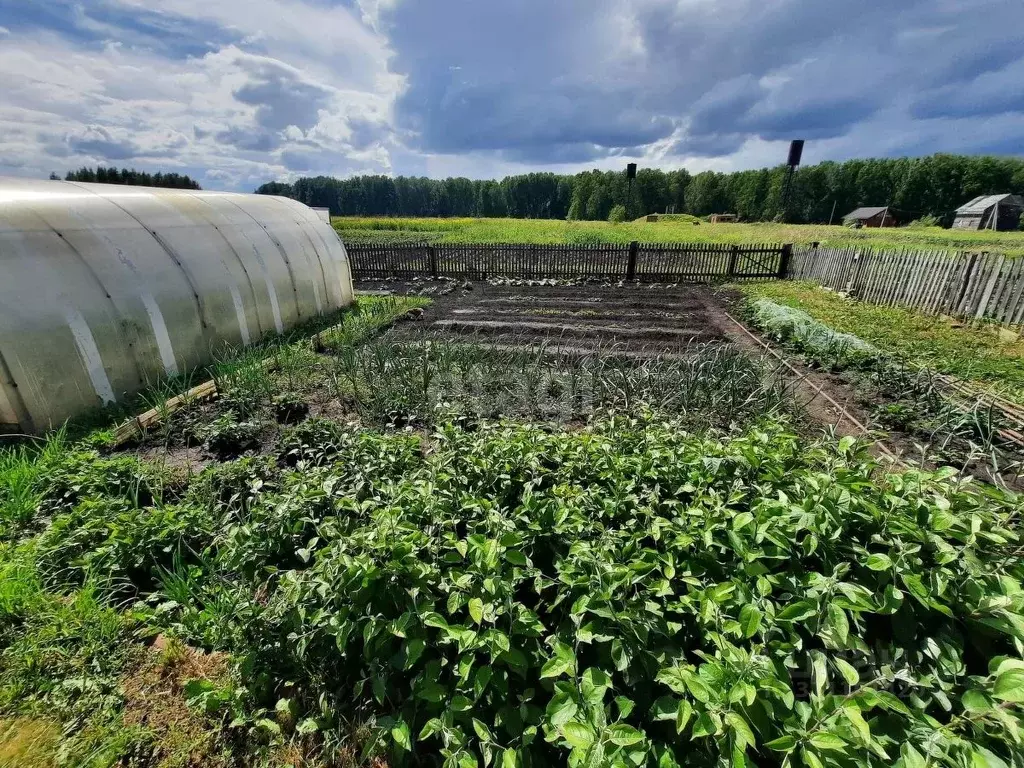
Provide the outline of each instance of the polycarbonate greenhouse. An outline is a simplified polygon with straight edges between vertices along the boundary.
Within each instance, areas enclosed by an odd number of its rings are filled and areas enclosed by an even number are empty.
[[[158,379],[203,365],[228,345],[246,345],[352,303],[353,289],[347,254],[337,233],[309,207],[287,198],[265,196],[53,181],[0,178],[0,431],[41,432],[89,409],[124,398]]]

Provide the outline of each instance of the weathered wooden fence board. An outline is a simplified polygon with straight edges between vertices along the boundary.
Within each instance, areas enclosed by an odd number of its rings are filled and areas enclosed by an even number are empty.
[[[879,305],[912,307],[929,314],[949,314],[976,321],[988,320],[1011,326],[1021,326],[1024,321],[1024,259],[1009,259],[1000,254],[933,251],[871,251],[866,248],[799,248],[794,255],[789,277],[815,281],[824,286]]]
[[[354,275],[358,279],[429,277],[450,277],[480,279],[499,277],[530,279],[555,278],[589,278],[615,280],[635,279],[644,282],[707,282],[711,281],[782,278],[792,246],[772,245],[651,244],[630,243],[626,244],[572,245],[450,244],[428,245],[424,244],[404,245],[353,244],[347,247]]]

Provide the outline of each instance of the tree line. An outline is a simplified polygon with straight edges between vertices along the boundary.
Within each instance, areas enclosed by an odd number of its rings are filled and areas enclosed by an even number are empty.
[[[291,184],[273,182],[257,188],[256,193],[288,196],[314,207],[329,207],[332,215],[445,217],[450,216],[607,220],[614,207],[624,205],[628,219],[651,213],[682,213],[703,216],[714,213],[734,213],[747,222],[783,219],[783,193],[787,169],[780,167],[724,173],[707,171],[692,175],[687,170],[640,169],[630,196],[624,172],[591,171],[570,175],[533,173],[496,180],[442,179],[369,175],[340,179],[324,176],[301,178]],[[862,159],[840,162],[828,161],[798,169],[794,176],[786,220],[798,223],[828,223],[861,206],[889,206],[905,221],[931,216],[949,224],[956,208],[978,195],[1002,193],[1024,194],[1024,158],[938,154],[924,158]]]
[[[107,167],[100,166],[95,169],[84,167],[78,170],[67,172],[64,180],[72,181],[142,186],[201,190],[201,185],[187,175],[157,172],[152,174],[134,169]],[[49,177],[53,180],[59,180],[58,174],[54,173]]]

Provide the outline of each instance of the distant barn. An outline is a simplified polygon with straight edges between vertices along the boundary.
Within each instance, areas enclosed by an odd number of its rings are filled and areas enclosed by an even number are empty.
[[[968,230],[980,230],[984,229],[1002,231],[1015,230],[1019,228],[1022,213],[1024,213],[1024,197],[1010,194],[978,196],[957,210],[953,228]]]
[[[861,207],[844,216],[843,220],[845,224],[855,223],[863,227],[871,228],[892,227],[897,226],[897,221],[889,207]]]

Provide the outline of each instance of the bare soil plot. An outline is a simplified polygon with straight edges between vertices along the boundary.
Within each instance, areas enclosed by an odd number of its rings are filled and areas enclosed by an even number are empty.
[[[674,350],[695,342],[722,344],[731,343],[734,332],[720,302],[706,286],[682,286],[652,290],[645,287],[565,286],[497,286],[477,282],[471,291],[459,291],[455,299],[445,296],[425,313],[421,328],[407,327],[405,331],[411,337],[425,331],[435,334],[482,337],[489,342],[526,344],[557,340],[586,350],[616,344],[629,351]],[[397,283],[392,289],[400,293],[409,286]]]

